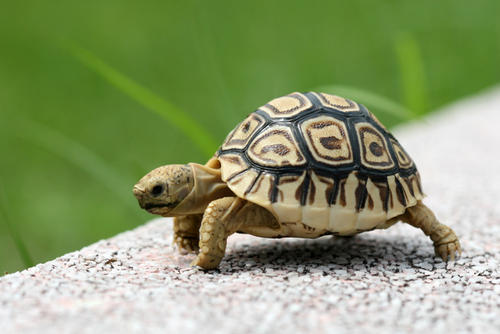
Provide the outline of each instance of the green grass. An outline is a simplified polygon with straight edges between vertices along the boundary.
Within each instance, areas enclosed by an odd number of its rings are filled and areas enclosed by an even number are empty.
[[[76,169],[80,169],[105,187],[128,207],[131,213],[139,217],[136,205],[132,205],[129,194],[131,188],[127,186],[126,178],[121,175],[118,170],[114,170],[107,162],[91,150],[61,133],[47,126],[25,118],[21,118],[15,121],[19,128],[23,128],[23,132],[12,132],[11,135],[16,136],[32,145],[38,146],[56,155],[70,163]]]
[[[271,99],[295,91],[321,90],[354,99],[373,111],[385,125],[390,127],[420,117],[448,103],[497,83],[500,76],[500,27],[497,23],[500,3],[493,0],[480,0],[474,3],[454,0],[424,1],[271,1],[257,0],[252,2],[156,1],[91,1],[84,2],[10,2],[5,4],[0,15],[0,170],[4,195],[0,228],[0,272],[17,270],[52,258],[139,225],[152,217],[139,209],[131,191],[133,184],[152,168],[169,163],[203,162],[210,156],[232,128],[248,114]],[[64,41],[74,41],[76,46],[60,48]]]
[[[409,33],[400,33],[402,34],[396,38],[395,47],[400,71],[401,81],[401,89],[405,105],[417,115],[421,116],[428,112],[428,100],[427,91],[425,80],[425,71],[420,49],[416,40]]]
[[[211,157],[218,145],[216,141],[207,129],[203,128],[194,118],[183,112],[145,87],[139,84],[107,64],[87,50],[78,46],[72,46],[71,49],[76,58],[122,92],[151,111],[155,112],[165,119],[170,125],[176,127],[201,150],[205,154],[207,158]]]
[[[14,243],[16,249],[24,266],[29,268],[35,264],[28,250],[28,248],[24,242],[21,235],[17,229],[16,225],[12,223],[9,216],[7,212],[7,201],[2,184],[0,182],[0,219],[3,223]],[[0,273],[1,276],[4,273]]]

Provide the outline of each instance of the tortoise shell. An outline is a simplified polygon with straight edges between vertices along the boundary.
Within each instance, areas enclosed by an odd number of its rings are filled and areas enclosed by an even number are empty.
[[[294,93],[274,99],[251,114],[230,133],[216,154],[221,164],[221,178],[236,195],[266,208],[281,222],[300,222],[312,228],[346,235],[388,226],[388,220],[403,213],[407,207],[414,206],[423,196],[419,174],[413,161],[396,139],[364,106],[348,99],[323,93]]]

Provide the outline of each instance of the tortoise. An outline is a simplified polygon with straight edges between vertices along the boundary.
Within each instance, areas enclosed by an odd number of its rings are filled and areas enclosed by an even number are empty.
[[[295,93],[272,100],[249,115],[229,134],[215,154],[206,164],[168,165],[157,168],[146,175],[134,186],[133,191],[141,207],[153,214],[174,218],[174,242],[182,254],[193,252],[198,254],[192,264],[207,269],[217,268],[225,253],[227,237],[236,232],[271,238],[288,237],[316,238],[325,235],[351,236],[361,232],[387,228],[400,220],[420,229],[433,240],[436,255],[447,261],[461,253],[460,243],[452,229],[438,221],[433,213],[422,201],[424,196],[418,171],[413,161],[398,141],[370,111],[360,104],[348,99],[324,93]]]

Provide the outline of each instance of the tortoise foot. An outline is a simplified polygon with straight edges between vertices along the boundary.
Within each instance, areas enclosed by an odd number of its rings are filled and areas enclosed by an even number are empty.
[[[200,252],[197,257],[196,259],[191,262],[191,266],[198,266],[204,269],[208,270],[217,268],[222,259],[222,256],[213,255]]]
[[[449,260],[454,261],[456,257],[456,254],[461,255],[461,248],[460,243],[458,239],[454,239],[456,240],[447,243],[441,244],[435,244],[435,252],[436,256],[439,256],[442,260],[447,262]]]
[[[433,232],[429,235],[434,242],[435,254],[445,261],[451,260],[454,261],[456,253],[461,254],[461,248],[460,243],[456,235],[452,229],[445,225],[439,223],[434,226]]]
[[[191,253],[195,253],[195,254],[199,252],[199,239],[194,237],[183,237],[177,236],[175,237],[174,238],[174,242],[177,247],[180,254],[185,255]]]

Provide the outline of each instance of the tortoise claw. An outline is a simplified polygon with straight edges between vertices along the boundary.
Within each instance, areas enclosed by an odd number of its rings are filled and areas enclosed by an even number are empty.
[[[454,241],[442,244],[435,245],[435,250],[436,256],[438,256],[444,261],[448,262],[448,260],[454,261],[456,257],[456,254],[461,255],[461,247],[459,242],[457,238]]]
[[[206,270],[216,269],[221,261],[222,257],[220,256],[212,256],[208,254],[200,253],[199,253],[196,259],[195,259],[191,262],[191,266],[197,266],[202,268]]]
[[[176,237],[174,240],[175,245],[177,246],[178,250],[181,255],[185,255],[191,253],[195,253],[195,254],[199,252],[199,240],[198,238]]]

